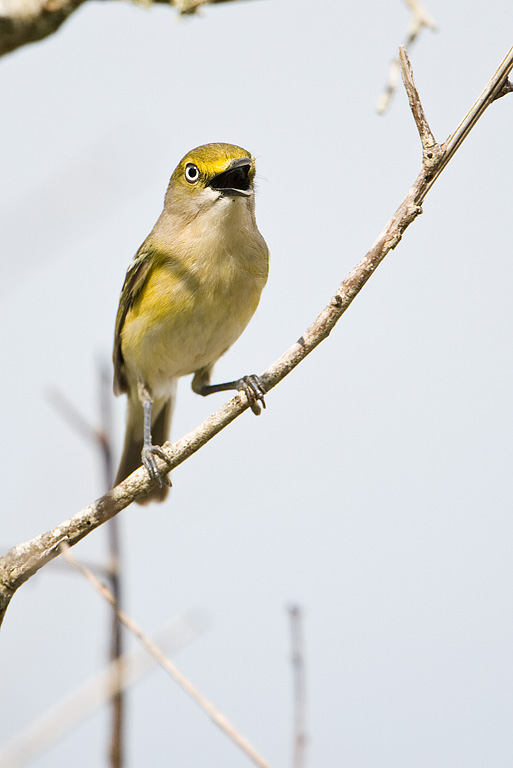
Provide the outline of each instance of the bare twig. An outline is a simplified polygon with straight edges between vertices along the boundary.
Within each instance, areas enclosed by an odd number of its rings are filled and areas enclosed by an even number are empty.
[[[436,27],[435,23],[418,0],[405,0],[411,11],[411,16],[406,39],[404,44],[406,48],[410,48],[414,43],[423,28],[425,27],[435,31]],[[397,88],[401,68],[399,58],[395,58],[390,64],[388,82],[383,92],[380,96],[377,103],[376,108],[379,114],[383,114],[387,109],[394,94]]]
[[[116,696],[120,691],[119,685],[125,690],[136,682],[154,667],[154,663],[143,648],[135,648],[110,664],[67,696],[19,734],[8,744],[4,746],[0,754],[0,768],[19,768],[73,728],[107,700]],[[158,642],[166,651],[168,655],[174,653],[195,638],[202,627],[202,623],[193,615],[177,619],[168,627],[158,634]],[[116,674],[118,667],[122,667],[123,675]]]
[[[58,389],[52,386],[47,393],[47,397],[52,405],[60,414],[64,421],[68,423],[75,431],[88,441],[96,445],[100,438],[98,430],[91,426],[81,413],[65,395]]]
[[[436,141],[427,121],[413,77],[413,71],[405,47],[401,46],[399,52],[399,58],[404,85],[407,93],[411,110],[419,132],[423,150],[423,166],[430,165],[437,160],[441,151],[440,147]]]
[[[487,108],[497,99],[513,90],[512,86],[508,79],[509,74],[513,68],[513,48],[511,48],[493,76],[460,124],[442,146],[442,151],[435,170],[433,174],[419,190],[415,200],[421,204],[429,191],[441,173],[477,122],[482,116]]]
[[[105,365],[99,365],[100,391],[99,396],[101,428],[93,428],[75,406],[59,391],[54,389],[49,392],[49,396],[54,406],[71,426],[98,450],[101,460],[105,491],[111,488],[114,479],[111,439],[111,400],[110,374]],[[122,768],[124,751],[123,729],[124,717],[123,680],[123,666],[114,664],[111,672],[117,679],[113,681],[112,686],[114,691],[111,703],[112,715],[111,739],[109,749],[110,763],[112,768]],[[109,582],[117,606],[121,607],[121,589],[120,534],[117,516],[106,523],[109,548],[109,564],[107,570]],[[115,611],[112,611],[109,657],[113,663],[120,658],[123,652],[121,627]]]
[[[412,13],[412,17],[410,23],[411,25],[409,31],[410,35],[417,32],[424,26],[433,30],[436,30],[436,24],[422,5],[419,0],[404,0],[409,7]]]
[[[388,253],[398,245],[406,229],[422,211],[421,204],[430,189],[477,120],[503,89],[507,77],[513,66],[513,47],[474,105],[456,130],[442,146],[439,156],[426,162],[424,158],[420,172],[405,198],[367,254],[351,271],[316,319],[296,342],[262,374],[267,391],[272,389],[318,346],[328,335]],[[111,491],[55,528],[13,548],[0,560],[0,621],[15,591],[33,574],[56,556],[59,543],[65,541],[72,546],[127,506],[139,495],[147,492],[154,485],[146,470],[141,467]],[[239,393],[215,412],[194,430],[172,444],[166,443],[163,450],[168,462],[159,461],[163,471],[171,471],[197,451],[249,407],[247,398],[243,393]]]
[[[304,768],[305,764],[306,737],[305,720],[306,701],[305,690],[304,656],[302,622],[302,612],[300,606],[294,605],[289,608],[291,635],[291,653],[293,670],[294,700],[293,758],[292,763],[292,768]]]
[[[200,707],[225,734],[234,743],[260,768],[270,768],[268,763],[264,760],[246,738],[239,733],[234,727],[192,684],[162,652],[151,639],[124,611],[117,608],[116,612],[120,622],[133,633],[155,660]],[[108,603],[116,609],[115,601],[111,592],[91,572],[75,559],[66,543],[62,542],[60,546],[60,552],[67,561],[80,571]]]
[[[113,693],[111,701],[112,715],[112,725],[109,751],[112,768],[122,768],[124,761],[124,721],[123,666],[114,664],[123,654],[123,639],[120,622],[115,607],[112,612],[111,625],[110,659],[114,663],[113,670],[115,692]],[[111,488],[114,480],[114,472],[112,452],[112,419],[111,406],[112,402],[110,374],[105,365],[100,366],[100,406],[102,427],[98,434],[98,446],[101,453],[104,475],[105,489]],[[121,559],[120,528],[118,518],[114,517],[107,522],[110,564],[109,569],[109,581],[116,607],[122,608]]]

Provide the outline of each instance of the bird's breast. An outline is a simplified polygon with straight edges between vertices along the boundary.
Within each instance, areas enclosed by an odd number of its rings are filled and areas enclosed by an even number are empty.
[[[207,231],[176,244],[181,249],[162,254],[160,249],[145,285],[127,316],[122,333],[122,353],[132,381],[143,381],[152,391],[155,397],[166,394],[170,381],[214,364],[239,337],[254,313],[267,278],[268,252],[264,241],[255,226],[256,237],[237,231],[235,237]]]

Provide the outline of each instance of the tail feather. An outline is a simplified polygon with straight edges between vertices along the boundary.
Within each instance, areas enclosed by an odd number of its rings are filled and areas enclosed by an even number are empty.
[[[143,444],[143,409],[141,403],[133,400],[129,397],[128,402],[126,432],[123,452],[115,481],[116,485],[126,478],[142,464],[141,455]],[[168,439],[174,402],[174,398],[154,402],[152,418],[152,441],[154,445],[161,445]],[[162,502],[169,493],[169,486],[164,485],[161,487],[157,486],[136,501],[140,504],[146,504],[152,501]]]

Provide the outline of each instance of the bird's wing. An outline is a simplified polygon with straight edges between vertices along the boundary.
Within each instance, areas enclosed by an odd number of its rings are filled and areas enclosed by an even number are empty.
[[[116,319],[113,352],[114,374],[114,391],[116,395],[129,391],[124,366],[124,361],[121,348],[121,334],[127,314],[147,280],[152,263],[151,254],[146,251],[137,253],[128,268],[122,289]]]

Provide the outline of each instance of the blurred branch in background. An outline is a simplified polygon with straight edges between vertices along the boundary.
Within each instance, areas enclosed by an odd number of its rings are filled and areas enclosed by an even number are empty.
[[[410,21],[404,46],[408,50],[416,40],[423,28],[430,28],[433,32],[437,30],[436,24],[418,0],[405,0],[411,11]],[[399,57],[396,57],[390,64],[388,80],[384,90],[378,99],[376,107],[378,113],[383,114],[388,108],[398,85],[401,68]]]
[[[104,472],[104,481],[106,492],[112,487],[114,480],[114,472],[112,456],[112,378],[110,370],[104,365],[100,365],[100,387],[99,396],[101,416],[101,427],[99,431],[97,443],[102,457],[102,464]],[[115,666],[113,674],[117,676],[116,691],[112,697],[112,724],[110,748],[110,758],[112,768],[122,768],[124,761],[124,746],[123,729],[124,723],[123,670],[122,666]],[[114,516],[107,524],[107,531],[109,550],[109,581],[116,605],[119,609],[122,604],[121,569],[121,553],[119,519]],[[111,633],[110,656],[111,662],[120,658],[123,652],[123,640],[120,621],[114,609],[111,615]]]
[[[64,559],[80,571],[105,600],[115,609],[120,622],[133,633],[143,646],[154,659],[225,734],[235,745],[239,747],[258,768],[270,768],[270,766],[245,737],[237,731],[227,718],[208,700],[193,685],[163,653],[145,632],[123,611],[116,608],[114,596],[96,577],[93,573],[74,558],[67,544],[61,543],[58,548]]]
[[[54,406],[72,427],[99,451],[103,476],[103,485],[106,493],[112,486],[114,476],[112,454],[112,402],[111,373],[105,364],[99,364],[99,392],[100,428],[93,428],[82,415],[67,399],[63,394],[54,389],[49,395]],[[111,768],[122,768],[124,763],[124,747],[123,730],[124,720],[123,679],[123,665],[113,663],[111,670],[116,679],[112,681],[112,719],[111,738],[109,750]],[[117,607],[121,607],[121,560],[119,520],[115,517],[107,522],[107,528],[109,559],[106,570],[108,579]],[[109,658],[112,663],[121,658],[123,651],[123,641],[121,627],[115,609],[111,615],[110,649]]]
[[[293,703],[294,709],[293,724],[293,751],[292,768],[303,768],[306,764],[305,756],[307,739],[305,726],[306,718],[305,672],[303,632],[303,617],[301,608],[297,605],[291,605],[289,610],[291,637],[291,658],[293,670]]]
[[[10,744],[5,745],[0,753],[0,768],[20,768],[80,723],[108,700],[135,683],[154,668],[154,662],[142,648],[136,648],[110,664],[49,710],[12,740]],[[203,622],[192,614],[174,620],[167,628],[158,633],[156,640],[168,655],[172,655],[196,638],[203,629]]]
[[[114,661],[45,713],[0,750],[0,768],[20,768],[80,723],[108,700],[135,683],[154,668],[154,662],[142,648],[136,648]],[[204,622],[192,614],[174,620],[167,628],[158,633],[156,640],[168,655],[172,655],[196,638],[203,629]]]
[[[0,57],[26,44],[39,41],[56,32],[66,19],[86,1],[84,0],[0,0]],[[137,4],[150,7],[156,2],[174,6],[181,15],[193,15],[201,6],[226,2],[232,2],[236,0],[132,0]]]
[[[399,244],[407,228],[422,212],[421,206],[427,194],[468,134],[493,101],[512,90],[507,78],[513,67],[513,47],[508,53],[474,105],[451,136],[441,146],[426,129],[427,121],[420,119],[424,114],[411,72],[411,66],[406,52],[403,47],[400,52],[404,79],[423,145],[422,160],[419,174],[400,205],[368,252],[350,272],[318,316],[290,348],[263,373],[262,378],[267,391],[276,386],[322,342],[327,338],[337,323],[389,252]],[[10,549],[0,560],[0,622],[16,590],[41,568],[60,554],[60,544],[64,542],[72,546],[126,507],[138,496],[148,491],[154,484],[146,469],[141,467],[108,493],[53,529]],[[181,464],[250,407],[246,394],[239,393],[217,410],[195,429],[172,444],[167,443],[162,447],[166,460],[159,460],[159,468],[165,474]]]

